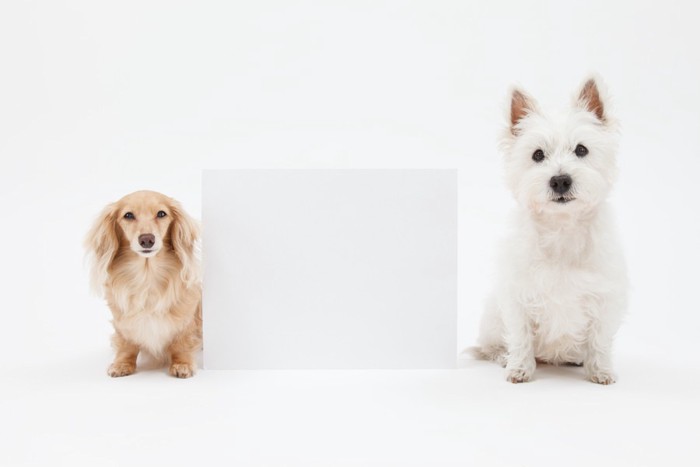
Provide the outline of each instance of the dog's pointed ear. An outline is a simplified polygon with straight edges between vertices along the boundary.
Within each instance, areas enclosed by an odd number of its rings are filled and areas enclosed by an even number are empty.
[[[85,238],[84,243],[90,262],[90,272],[92,289],[99,294],[102,294],[103,287],[108,278],[108,270],[119,248],[120,241],[117,223],[118,203],[112,203],[104,208],[95,221]]]
[[[519,123],[529,114],[537,111],[537,107],[535,101],[522,90],[518,88],[514,88],[511,92],[510,101],[510,109],[509,116],[510,132],[513,136],[517,136],[519,133]]]
[[[184,282],[189,286],[196,282],[200,279],[199,263],[197,254],[198,248],[198,242],[200,235],[200,228],[197,222],[186,213],[178,201],[172,200],[170,207],[174,218],[171,227],[171,239],[174,250],[182,264],[181,277]]]
[[[577,105],[582,108],[592,113],[602,122],[606,122],[606,106],[604,102],[603,91],[600,81],[594,77],[591,77],[586,80],[579,91],[577,99]]]

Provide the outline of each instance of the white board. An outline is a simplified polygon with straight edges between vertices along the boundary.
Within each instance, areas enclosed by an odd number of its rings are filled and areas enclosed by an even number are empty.
[[[454,368],[456,363],[457,271],[457,170],[225,170],[203,172],[204,348],[204,367],[211,369],[422,368]]]

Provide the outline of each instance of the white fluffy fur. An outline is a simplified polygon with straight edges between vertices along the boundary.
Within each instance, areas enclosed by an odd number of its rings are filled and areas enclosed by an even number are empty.
[[[617,173],[615,159],[618,136],[617,125],[609,114],[608,103],[599,80],[591,79],[586,81],[570,106],[561,113],[545,113],[523,91],[513,90],[511,106],[518,107],[517,96],[524,97],[524,108],[511,110],[510,124],[503,140],[506,181],[518,204],[512,232],[503,247],[496,290],[489,302],[482,319],[479,343],[481,356],[497,361],[506,367],[506,379],[512,382],[525,382],[533,377],[537,360],[554,364],[583,364],[587,377],[592,381],[603,384],[614,383],[611,355],[613,337],[619,327],[626,304],[627,279],[624,260],[618,243],[612,218],[606,201]],[[568,203],[557,203],[549,184],[551,176],[569,174],[573,181],[569,195],[576,198]],[[573,150],[580,143],[590,150],[586,157],[577,157]],[[536,149],[542,149],[547,157],[541,162],[535,162],[532,157]]]

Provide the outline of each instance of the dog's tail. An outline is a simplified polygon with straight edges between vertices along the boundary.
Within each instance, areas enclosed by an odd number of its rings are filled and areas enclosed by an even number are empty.
[[[470,356],[475,359],[480,360],[489,360],[489,359],[480,346],[471,346],[464,349],[460,354],[461,355]]]
[[[463,350],[461,354],[466,355],[471,355],[474,359],[497,362],[503,366],[506,360],[507,351],[505,347],[501,346],[489,346],[485,347],[479,346],[472,346]]]

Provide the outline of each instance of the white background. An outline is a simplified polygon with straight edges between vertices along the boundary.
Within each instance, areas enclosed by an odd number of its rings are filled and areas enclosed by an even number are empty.
[[[700,32],[695,2],[431,2],[168,2],[6,1],[0,5],[0,227],[3,371],[0,375],[2,444],[0,464],[105,465],[197,461],[208,455],[246,465],[435,465],[471,461],[475,464],[538,464],[677,465],[694,463],[690,453],[698,436],[700,380],[697,359],[699,230],[696,179],[700,165]],[[498,367],[473,362],[454,372],[201,373],[191,381],[175,381],[158,372],[145,372],[117,381],[107,379],[109,314],[99,298],[89,297],[80,241],[101,206],[135,189],[153,188],[179,198],[193,215],[199,216],[201,168],[458,168],[460,172],[460,266],[459,345],[473,344],[482,301],[489,289],[495,246],[511,202],[501,180],[497,143],[507,86],[518,81],[546,105],[564,103],[587,72],[597,70],[609,84],[624,131],[620,153],[621,178],[614,196],[633,285],[629,316],[617,342],[618,385],[605,389],[584,382],[576,369],[541,369],[533,384],[507,386]]]

